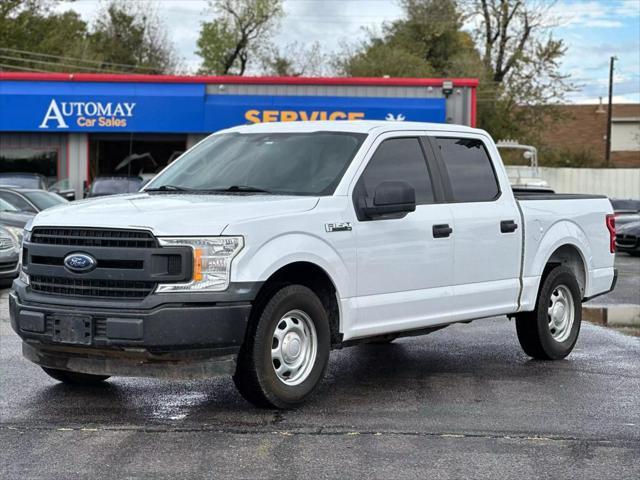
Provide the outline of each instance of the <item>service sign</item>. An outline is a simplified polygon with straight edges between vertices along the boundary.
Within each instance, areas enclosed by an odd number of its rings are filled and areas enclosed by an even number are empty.
[[[206,133],[241,124],[281,121],[350,120],[363,119],[436,122],[443,123],[446,118],[445,99],[365,97],[234,95],[207,95],[204,84],[190,84],[38,82],[0,82],[0,131],[61,133],[78,132]]]

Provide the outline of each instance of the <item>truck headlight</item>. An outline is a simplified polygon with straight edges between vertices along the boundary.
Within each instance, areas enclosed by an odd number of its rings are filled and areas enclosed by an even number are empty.
[[[231,262],[243,247],[244,243],[243,237],[219,237],[197,238],[159,238],[160,246],[190,246],[193,250],[193,273],[191,281],[183,283],[169,284],[159,284],[156,292],[178,292],[195,291],[199,292],[222,291],[229,287]]]

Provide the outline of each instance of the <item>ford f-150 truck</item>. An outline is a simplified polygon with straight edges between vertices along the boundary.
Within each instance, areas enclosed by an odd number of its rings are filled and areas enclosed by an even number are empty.
[[[139,193],[79,202],[39,213],[25,230],[20,275],[10,296],[11,323],[23,340],[23,354],[56,380],[77,384],[101,382],[111,375],[191,378],[230,373],[243,396],[256,405],[290,409],[304,401],[323,378],[331,349],[367,342],[389,342],[397,337],[428,333],[453,323],[500,315],[514,318],[520,343],[526,354],[537,359],[558,360],[570,354],[579,335],[582,301],[611,290],[615,282],[614,261],[615,224],[609,199],[593,195],[514,194],[494,143],[486,132],[461,126],[400,122],[345,121],[260,124],[233,128],[210,135],[161,172]]]

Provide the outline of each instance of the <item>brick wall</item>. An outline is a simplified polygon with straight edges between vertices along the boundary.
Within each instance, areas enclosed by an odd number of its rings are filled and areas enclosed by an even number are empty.
[[[567,105],[559,107],[563,118],[558,122],[550,126],[544,133],[544,141],[545,145],[554,149],[578,152],[587,151],[593,152],[598,159],[604,160],[605,155],[607,112],[607,105],[589,104],[591,105]],[[640,152],[612,152],[611,158],[613,166],[622,167],[640,167]],[[640,104],[620,104],[613,106],[613,118],[634,117],[640,117]]]

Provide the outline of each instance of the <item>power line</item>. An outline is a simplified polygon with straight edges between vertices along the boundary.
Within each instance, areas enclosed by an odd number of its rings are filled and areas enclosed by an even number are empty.
[[[104,69],[92,67],[87,67],[83,66],[64,63],[60,62],[56,62],[41,60],[16,57],[9,56],[5,55],[0,55],[0,59],[7,60],[13,62],[20,62],[29,64],[32,63],[44,65],[50,65],[60,67],[66,67],[91,72],[118,73],[124,73],[122,70],[118,71],[119,70]]]
[[[140,66],[132,64],[126,64],[110,62],[104,62],[97,60],[84,59],[76,57],[71,57],[51,54],[47,54],[29,51],[0,47],[0,51],[3,51],[47,58],[76,61],[83,63],[91,63],[101,65],[119,66],[123,67],[141,69],[153,71],[157,71],[158,70],[152,67]]]
[[[0,63],[0,68],[3,68],[17,70],[30,72],[43,73],[51,73],[51,71],[47,70],[36,69],[32,68],[22,67]]]

